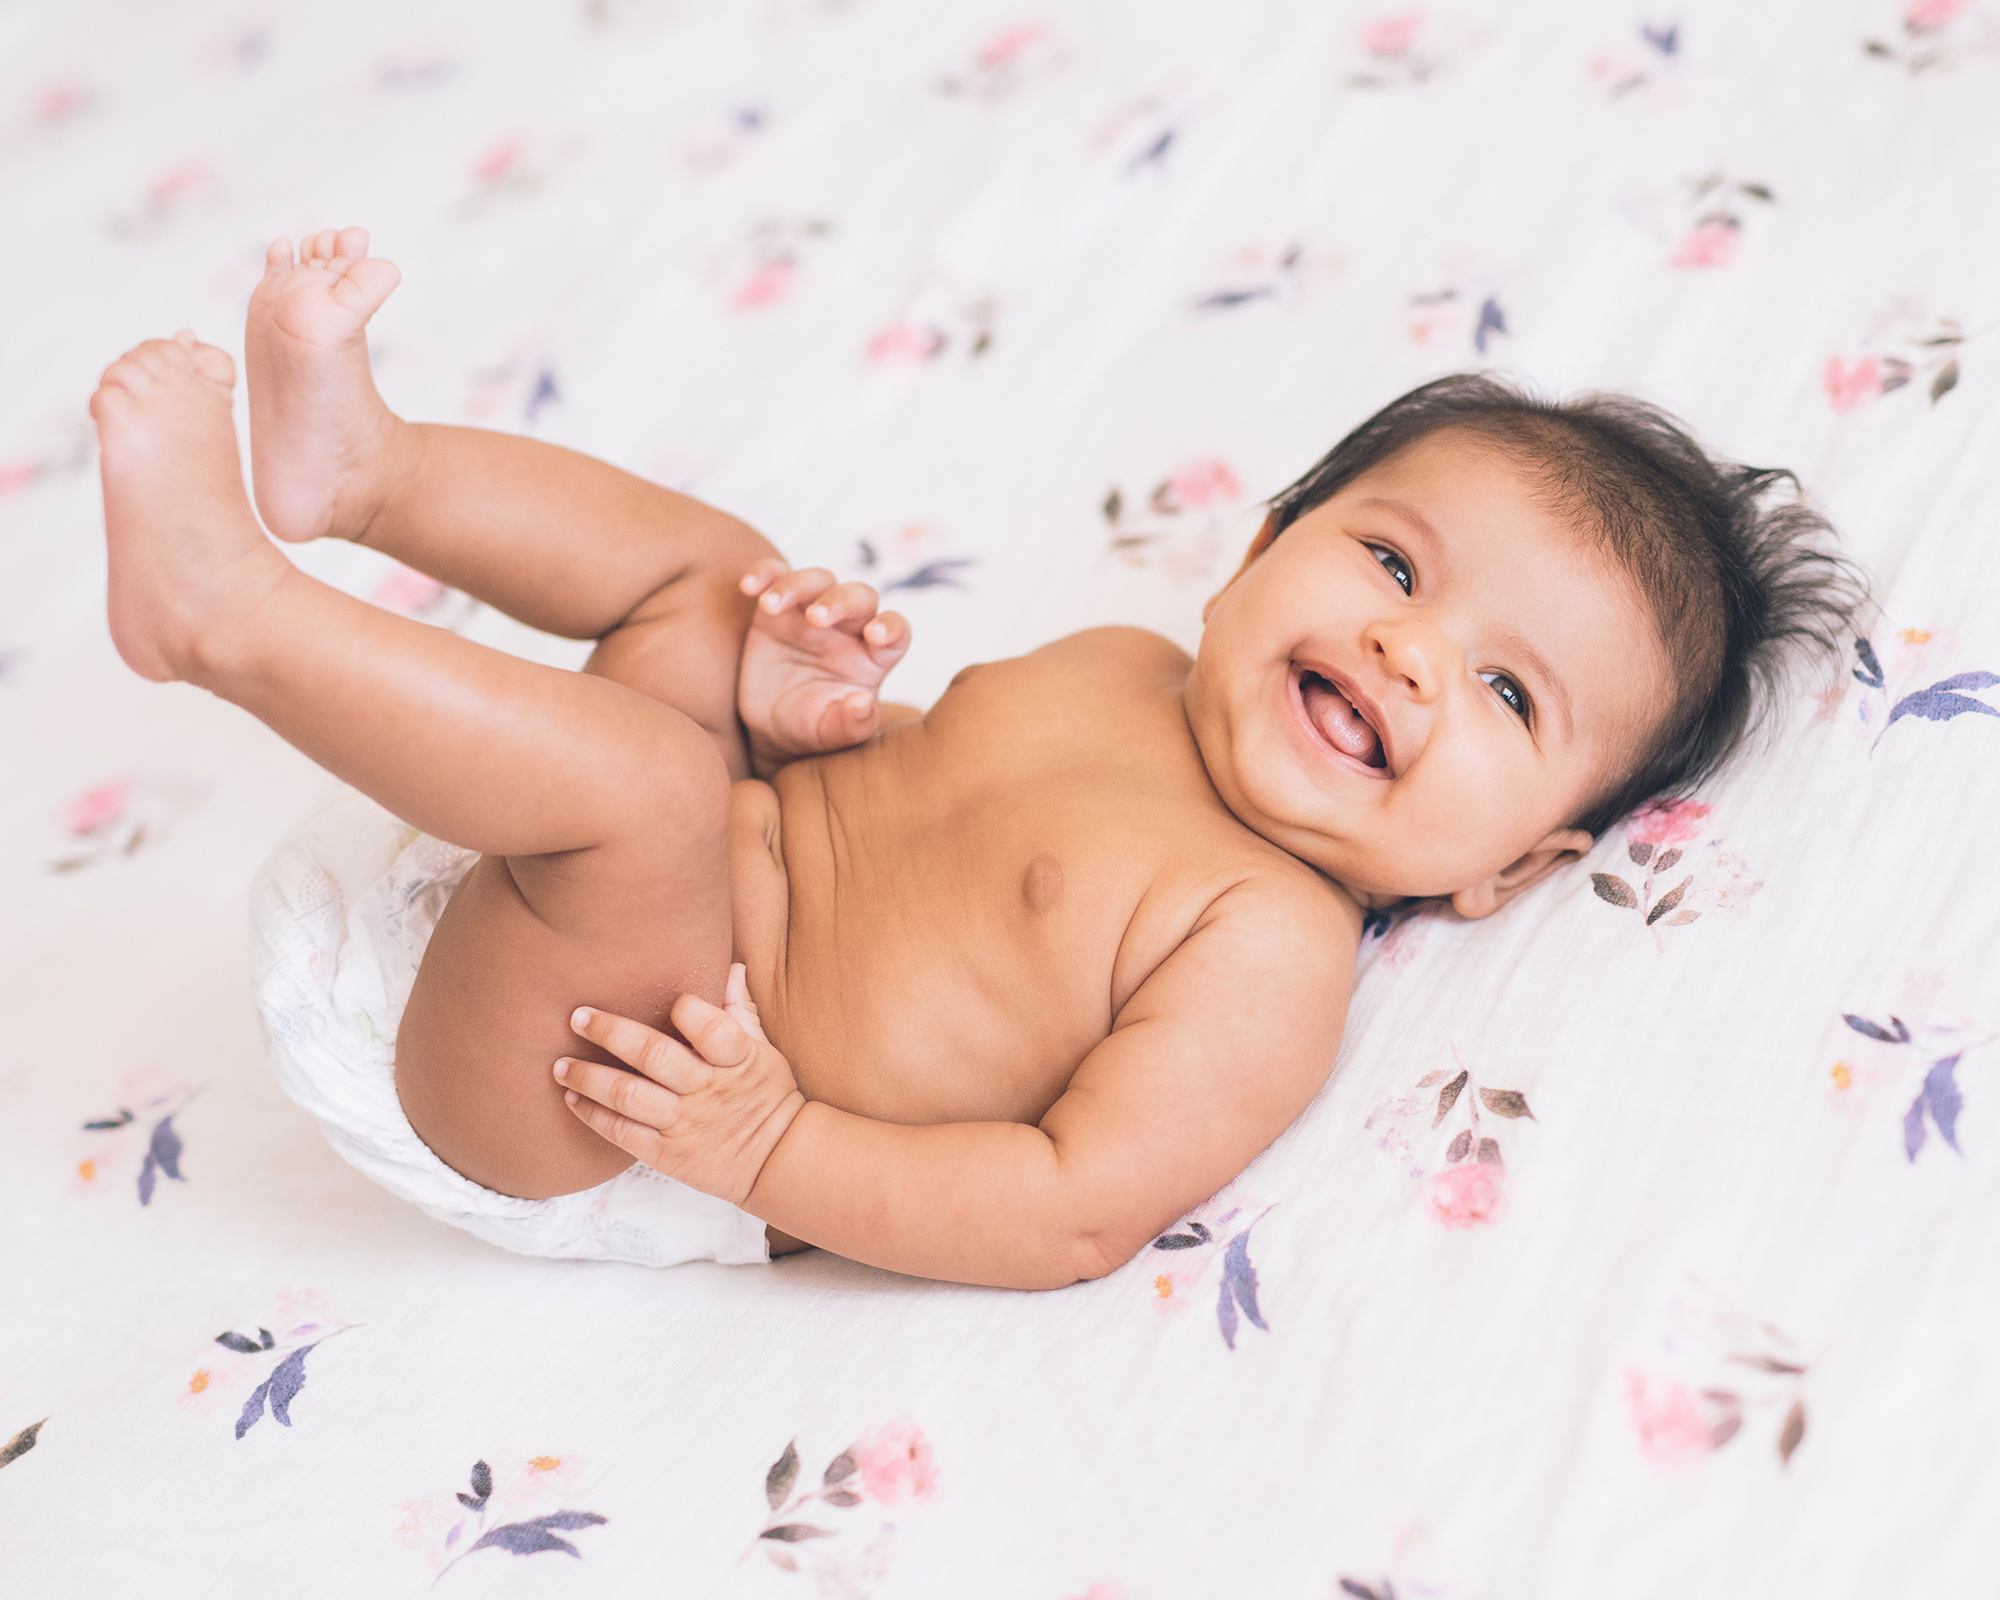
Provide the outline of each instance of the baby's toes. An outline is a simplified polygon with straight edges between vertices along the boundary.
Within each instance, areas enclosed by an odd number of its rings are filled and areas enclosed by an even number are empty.
[[[226,351],[211,345],[196,343],[191,346],[190,355],[195,372],[226,390],[233,390],[235,378],[235,365],[233,359]]]
[[[372,315],[400,283],[400,272],[391,262],[376,258],[366,258],[350,262],[338,261],[333,265],[346,268],[331,288],[332,296],[347,309],[364,320]]]
[[[117,388],[135,397],[142,397],[153,389],[165,372],[164,360],[156,346],[163,345],[165,341],[149,341],[127,352],[105,370],[100,379],[100,388]]]

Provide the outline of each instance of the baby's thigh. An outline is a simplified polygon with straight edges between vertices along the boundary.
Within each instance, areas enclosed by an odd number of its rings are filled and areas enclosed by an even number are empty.
[[[595,1187],[632,1165],[632,1158],[598,1136],[569,1111],[551,1069],[560,1056],[610,1060],[572,1032],[567,1019],[578,1005],[596,1006],[664,1027],[669,1006],[684,991],[719,1001],[732,952],[725,819],[720,829],[678,819],[670,847],[592,853],[549,861],[482,857],[454,892],[426,950],[398,1035],[396,1089],[413,1129],[446,1164],[490,1190],[526,1198],[545,1198]],[[536,876],[559,874],[554,894]]]

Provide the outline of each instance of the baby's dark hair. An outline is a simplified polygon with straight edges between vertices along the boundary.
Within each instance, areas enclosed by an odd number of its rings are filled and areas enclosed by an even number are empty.
[[[1271,502],[1272,528],[1279,532],[1369,470],[1440,429],[1462,429],[1479,435],[1538,476],[1558,511],[1588,532],[1633,578],[1651,606],[1676,682],[1675,702],[1628,772],[1595,798],[1573,824],[1598,836],[1643,801],[1684,793],[1717,772],[1761,728],[1802,655],[1828,656],[1841,649],[1867,588],[1858,568],[1831,550],[1832,525],[1803,503],[1794,473],[1715,460],[1665,411],[1628,396],[1598,392],[1551,402],[1487,374],[1458,374],[1408,391],[1351,431],[1319,463]]]

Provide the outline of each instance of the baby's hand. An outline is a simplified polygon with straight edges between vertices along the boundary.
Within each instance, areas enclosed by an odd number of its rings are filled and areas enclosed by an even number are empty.
[[[871,738],[881,723],[876,689],[909,649],[910,628],[894,611],[877,614],[879,598],[874,588],[862,583],[837,583],[825,569],[790,570],[780,558],[760,561],[741,581],[744,593],[760,597],[756,614],[745,641],[739,674],[738,710],[748,732],[755,768],[763,774],[793,758],[843,749]]]
[[[571,1110],[604,1138],[647,1165],[701,1191],[740,1206],[749,1195],[766,1160],[805,1103],[787,1060],[765,1039],[740,963],[731,967],[723,1009],[692,995],[683,995],[672,1007],[671,1020],[693,1049],[637,1021],[582,1007],[571,1018],[575,1031],[634,1068],[637,1072],[575,1059],[559,1060],[554,1069]]]

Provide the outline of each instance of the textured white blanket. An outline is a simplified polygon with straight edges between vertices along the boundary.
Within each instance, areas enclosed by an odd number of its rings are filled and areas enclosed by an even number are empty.
[[[2000,0],[1691,0],[1640,14],[1571,0],[1450,0],[1401,10],[1299,1],[582,0],[542,5],[17,3],[0,8],[0,373],[0,1197],[0,1591],[39,1594],[1002,1596],[1047,1600],[1973,1595],[1994,1588],[2000,1414],[2000,914],[1992,826],[2000,772]],[[1826,694],[1793,701],[1777,745],[1699,798],[1610,833],[1588,861],[1480,927],[1420,916],[1379,930],[1330,1087],[1242,1180],[1109,1280],[1041,1297],[911,1282],[813,1254],[766,1268],[645,1269],[512,1258],[389,1199],[340,1161],[268,1077],[249,999],[243,903],[255,865],[334,785],[232,707],[128,675],[107,640],[88,390],[121,348],[185,324],[232,345],[268,238],[359,221],[406,273],[374,341],[384,390],[407,415],[525,430],[604,455],[741,512],[786,548],[888,587],[919,633],[899,687],[924,700],[961,665],[1114,619],[1186,639],[1271,494],[1374,406],[1427,376],[1476,365],[1658,399],[1736,458],[1795,467],[1878,578],[1882,606]],[[554,662],[577,653],[347,547],[299,559],[378,602]]]

